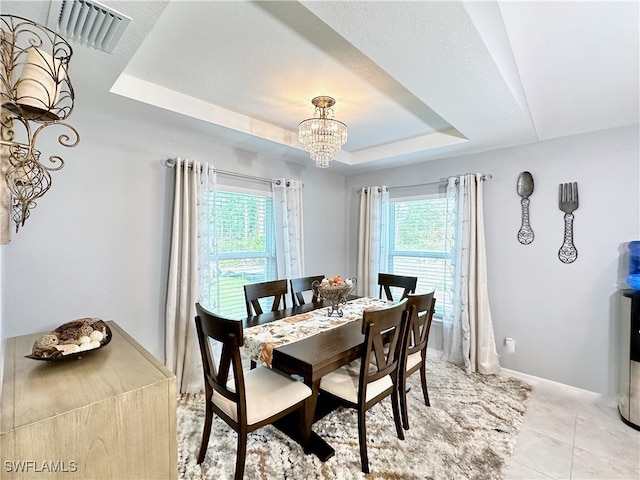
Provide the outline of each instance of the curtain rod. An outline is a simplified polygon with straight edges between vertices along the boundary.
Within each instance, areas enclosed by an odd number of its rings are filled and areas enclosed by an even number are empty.
[[[214,167],[213,171],[218,174],[252,180],[270,183],[281,184],[281,180],[277,179],[272,179],[264,177],[253,176],[230,171],[220,170]],[[163,163],[166,167],[173,168],[176,164],[176,159],[170,158],[171,159],[166,159]],[[192,164],[190,164],[188,168],[192,168]]]
[[[448,184],[448,179],[444,180],[433,182],[419,184],[407,185],[388,187],[389,190],[395,189],[408,188],[428,186],[435,185]],[[480,180],[483,181],[488,180],[492,178],[492,174],[486,173],[481,176]],[[456,180],[456,184],[459,182]]]

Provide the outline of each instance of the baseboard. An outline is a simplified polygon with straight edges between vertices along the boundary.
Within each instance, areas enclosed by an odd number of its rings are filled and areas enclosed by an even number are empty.
[[[519,379],[529,384],[535,389],[559,395],[566,398],[584,403],[603,404],[612,407],[616,406],[616,398],[610,398],[600,393],[594,392],[551,380],[512,370],[501,367],[500,375],[508,376]],[[443,352],[432,348],[427,348],[427,356],[430,357],[440,358]]]
[[[508,376],[522,380],[529,384],[535,389],[559,395],[565,398],[585,403],[600,404],[605,404],[609,406],[615,406],[616,402],[616,398],[608,398],[602,394],[566,384],[505,368],[501,368],[501,375]]]

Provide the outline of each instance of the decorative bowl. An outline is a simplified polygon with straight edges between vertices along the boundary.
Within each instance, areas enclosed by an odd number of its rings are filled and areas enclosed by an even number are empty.
[[[314,282],[313,287],[317,292],[319,297],[331,303],[331,305],[328,310],[328,316],[331,316],[335,313],[342,318],[343,312],[339,305],[345,304],[347,296],[355,290],[356,286],[356,278],[352,277],[345,280],[340,279],[340,277],[334,277],[334,279],[338,279],[338,281],[326,280],[328,279],[323,280],[324,283],[318,282]]]
[[[96,318],[84,318],[71,321],[60,326],[51,332],[40,337],[34,342],[31,355],[25,356],[35,360],[54,361],[65,360],[73,358],[79,358],[88,353],[103,348],[111,341],[112,335],[110,328],[103,320]]]

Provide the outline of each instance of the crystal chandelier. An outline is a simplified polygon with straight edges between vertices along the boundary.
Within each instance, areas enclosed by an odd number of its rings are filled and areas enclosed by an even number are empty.
[[[315,161],[316,166],[320,168],[327,168],[330,161],[334,160],[335,155],[340,152],[341,146],[345,144],[347,140],[347,128],[345,124],[333,118],[333,110],[331,107],[336,103],[334,98],[326,96],[319,96],[312,99],[312,104],[315,106],[314,117],[302,121],[299,126],[299,139],[305,146],[305,150],[309,152],[311,159]]]

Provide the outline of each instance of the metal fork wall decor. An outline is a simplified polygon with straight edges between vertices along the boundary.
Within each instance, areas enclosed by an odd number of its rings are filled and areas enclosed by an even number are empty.
[[[558,252],[558,256],[561,261],[566,264],[574,262],[577,259],[578,253],[573,241],[573,221],[574,217],[573,212],[579,207],[578,188],[577,182],[559,184],[558,203],[559,209],[564,212],[564,240]]]

